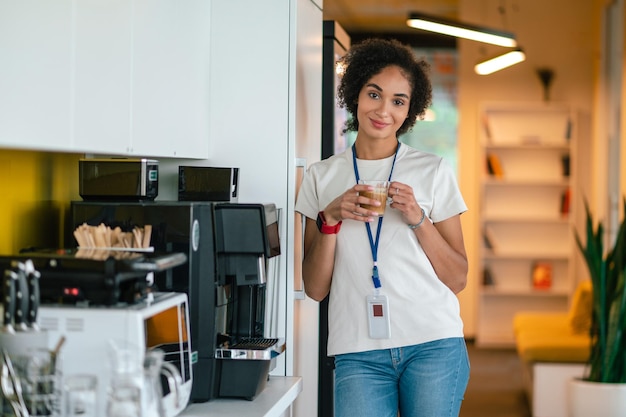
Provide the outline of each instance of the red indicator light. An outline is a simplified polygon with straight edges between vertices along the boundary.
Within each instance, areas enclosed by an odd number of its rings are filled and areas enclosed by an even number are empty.
[[[80,290],[78,288],[74,287],[69,287],[71,288],[64,288],[63,293],[65,294],[63,295],[75,297],[79,295]]]

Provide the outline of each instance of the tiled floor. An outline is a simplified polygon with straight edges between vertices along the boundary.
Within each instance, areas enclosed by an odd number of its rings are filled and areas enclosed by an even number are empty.
[[[468,341],[468,348],[470,360],[470,379],[459,417],[530,417],[531,415],[528,403],[523,389],[521,365],[514,349],[487,349],[474,347],[472,343]]]

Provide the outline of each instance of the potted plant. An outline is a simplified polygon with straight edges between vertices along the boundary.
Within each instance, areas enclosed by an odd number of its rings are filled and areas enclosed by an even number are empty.
[[[576,232],[576,242],[586,262],[592,283],[593,297],[591,336],[591,351],[585,376],[581,379],[573,380],[570,385],[570,404],[572,417],[588,416],[626,416],[626,219],[621,222],[616,239],[611,248],[605,251],[604,240],[604,227],[600,221],[594,230],[594,222],[588,206],[585,201],[586,217],[586,246],[582,242],[580,236]],[[609,407],[605,412],[598,407]],[[623,203],[626,214],[626,198]]]

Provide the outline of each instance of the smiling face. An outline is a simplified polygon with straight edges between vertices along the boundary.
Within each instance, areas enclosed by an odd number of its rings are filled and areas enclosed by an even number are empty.
[[[411,88],[410,83],[397,66],[390,66],[385,68],[368,80],[360,91],[358,99],[357,116],[359,124],[358,137],[366,139],[383,140],[389,139],[395,142],[398,129],[402,126],[409,113]]]

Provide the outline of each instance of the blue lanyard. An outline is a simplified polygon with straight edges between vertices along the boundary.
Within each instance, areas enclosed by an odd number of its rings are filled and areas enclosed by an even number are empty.
[[[383,217],[379,217],[376,236],[376,240],[373,239],[371,228],[369,221],[365,223],[368,235],[371,250],[373,259],[373,267],[372,278],[375,289],[378,290],[381,286],[377,264],[377,255],[379,239],[382,226]],[[353,160],[353,164],[357,185],[360,178],[357,165],[357,158],[355,144],[352,145]],[[391,181],[393,171],[395,164],[398,151],[400,147],[400,142],[398,141],[389,176],[388,181]]]

